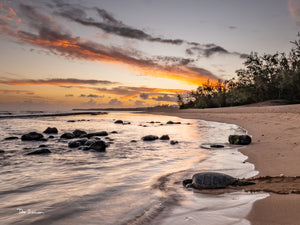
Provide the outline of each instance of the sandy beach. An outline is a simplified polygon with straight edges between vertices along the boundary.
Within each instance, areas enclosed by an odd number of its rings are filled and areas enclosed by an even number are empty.
[[[235,124],[240,126],[247,130],[252,137],[252,144],[239,151],[248,156],[248,161],[255,165],[255,169],[259,171],[257,177],[268,176],[281,176],[294,177],[300,175],[300,135],[300,105],[272,105],[266,104],[258,104],[243,106],[222,108],[206,109],[189,109],[166,112],[156,112],[158,113],[192,119],[197,119]],[[280,194],[270,193],[270,197],[256,202],[255,203],[248,217],[252,225],[295,225],[300,224],[300,194]]]

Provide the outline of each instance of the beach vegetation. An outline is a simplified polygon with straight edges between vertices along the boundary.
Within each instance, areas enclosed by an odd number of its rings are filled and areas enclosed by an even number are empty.
[[[182,95],[178,95],[178,103],[181,108],[204,108],[221,107],[241,105],[260,102],[270,100],[280,100],[289,103],[300,103],[300,34],[298,34],[299,40],[291,42],[294,45],[288,54],[284,53],[267,54],[259,55],[255,52],[251,52],[244,63],[244,68],[240,69],[236,71],[236,77],[229,80],[222,81],[220,80],[216,81],[208,80],[201,86],[196,89]]]

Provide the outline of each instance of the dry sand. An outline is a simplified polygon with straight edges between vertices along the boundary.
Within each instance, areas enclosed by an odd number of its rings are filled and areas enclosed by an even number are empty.
[[[159,114],[164,114],[192,119],[198,119],[235,124],[245,128],[252,137],[252,144],[239,151],[248,156],[248,161],[254,164],[256,168],[259,172],[258,176],[289,176],[291,177],[300,176],[300,105],[288,105],[272,106],[261,104],[263,105],[253,105],[233,107],[209,109],[194,109],[178,110],[166,112],[159,112]],[[300,225],[300,194],[279,194],[271,193],[268,198],[255,202],[248,218],[253,225]],[[287,187],[290,183],[286,183]]]

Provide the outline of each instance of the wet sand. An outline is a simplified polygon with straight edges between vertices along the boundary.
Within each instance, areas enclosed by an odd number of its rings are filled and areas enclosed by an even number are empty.
[[[259,171],[258,177],[272,176],[273,177],[293,177],[300,176],[300,105],[280,105],[276,106],[260,104],[254,105],[209,109],[195,109],[177,110],[165,112],[151,112],[151,113],[175,116],[192,119],[198,119],[235,124],[245,128],[252,137],[252,144],[240,150],[244,154],[248,156],[248,161],[255,165],[255,169]],[[286,225],[284,224],[295,225],[300,224],[300,195],[297,189],[299,186],[299,179],[286,179],[284,185],[279,181],[275,179],[278,185],[284,190],[290,191],[270,191],[270,197],[255,202],[253,208],[247,217],[253,225]],[[265,186],[260,186],[260,190],[269,191]],[[277,188],[273,185],[268,184],[268,188]],[[297,186],[295,190],[293,185]],[[261,181],[260,185],[263,185]]]

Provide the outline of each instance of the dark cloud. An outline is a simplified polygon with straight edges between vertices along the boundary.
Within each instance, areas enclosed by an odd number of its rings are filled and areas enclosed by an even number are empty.
[[[101,95],[91,94],[88,95],[82,94],[78,97],[82,97],[93,98],[102,98],[105,96],[103,95],[99,96]]]
[[[93,94],[89,94],[88,96],[87,94],[87,97],[92,98],[102,98],[105,96],[101,95],[103,96]]]
[[[218,54],[229,55],[233,55],[237,56],[241,58],[245,58],[246,54],[244,54],[236,52],[230,52],[224,48],[220,46],[214,44],[210,44],[202,45],[199,44],[192,47],[187,48],[185,51],[186,54],[190,56],[196,56],[199,58],[204,57],[208,58],[213,55]]]
[[[186,90],[180,89],[164,89],[145,87],[136,87],[124,86],[120,86],[109,88],[86,87],[81,86],[67,86],[66,88],[75,88],[88,90],[87,89],[94,91],[93,92],[97,91],[97,92],[102,94],[103,95],[98,95],[99,98],[105,97],[105,96],[110,98],[111,95],[118,95],[126,97],[130,97],[130,99],[137,97],[139,97],[142,99],[149,99],[149,96],[153,95],[154,96],[167,94],[171,95],[175,95],[182,94],[186,92]],[[81,98],[82,97],[87,97],[87,95],[82,94]],[[63,86],[59,86],[64,88],[66,87]],[[108,97],[107,95],[103,94],[108,94]]]
[[[135,28],[131,27],[116,19],[109,13],[105,10],[94,7],[100,17],[101,17],[102,21],[98,21],[95,19],[87,16],[86,12],[81,8],[75,8],[74,6],[70,6],[70,8],[66,8],[59,10],[56,14],[82,25],[95,27],[100,29],[107,33],[117,35],[122,37],[140,40],[144,40],[154,42],[158,42],[179,45],[185,42],[184,40],[178,39],[167,39],[158,37],[154,37],[142,30]]]
[[[122,102],[117,99],[111,99],[108,103],[108,105],[115,106],[121,106],[124,104]]]
[[[172,65],[185,66],[194,62],[196,60],[189,58],[174,57],[168,56],[157,56],[154,60],[157,62],[162,62],[166,64],[167,65]]]
[[[237,27],[235,26],[228,26],[228,28],[234,30],[232,29],[237,29]]]
[[[23,17],[27,18],[28,24],[31,27],[38,30],[42,27],[47,27],[47,29],[63,30],[63,28],[53,19],[48,15],[39,13],[34,6],[24,4],[20,4],[19,6],[20,12],[23,16]]]
[[[150,94],[145,93],[141,93],[140,96],[140,98],[144,99],[148,99],[149,95]]]
[[[162,96],[152,97],[153,100],[158,101],[166,101],[177,102],[177,98],[176,95],[171,95],[165,94]]]
[[[228,54],[229,52],[223,48],[219,46],[215,46],[204,50],[204,54],[206,57],[210,57],[212,55],[216,53],[223,54]]]
[[[123,26],[124,24],[120,21],[116,20],[112,15],[112,14],[103,9],[100,9],[96,7],[95,9],[103,20],[105,22],[109,24],[112,24],[118,26]]]
[[[15,85],[61,85],[65,84],[80,85],[113,85],[118,84],[120,83],[103,80],[95,80],[91,79],[87,80],[71,78],[64,78],[66,79],[60,78],[53,78],[51,79],[35,79],[37,80],[31,79],[0,79],[0,84]],[[71,86],[69,86],[62,86],[67,88]]]
[[[117,86],[119,87],[107,88],[93,88],[93,90],[97,90],[99,93],[108,94],[118,95],[130,97],[136,96],[140,96],[140,98],[144,99],[148,99],[150,95],[164,95],[165,93],[180,94],[184,92],[185,92],[185,90],[179,89],[163,89],[144,87],[137,87],[121,86]]]

